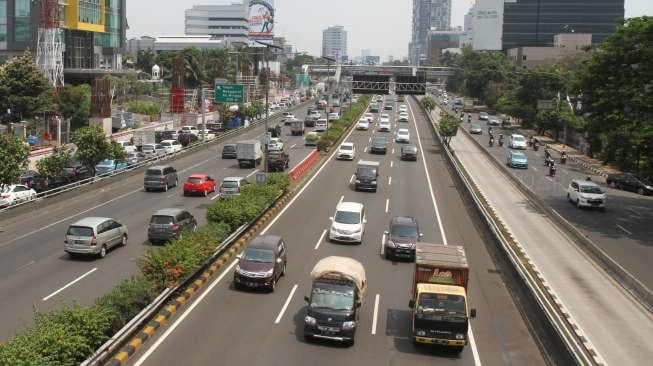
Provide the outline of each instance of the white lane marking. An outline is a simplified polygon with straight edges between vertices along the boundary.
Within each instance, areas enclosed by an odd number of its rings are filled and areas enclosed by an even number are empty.
[[[532,169],[537,172],[538,170],[539,172],[539,169],[533,166],[532,165]]]
[[[478,351],[472,329],[471,324],[469,326],[468,332],[469,340],[474,360],[474,362],[475,366],[482,366],[482,365]]]
[[[629,235],[632,235],[632,231],[631,233],[630,231],[626,229],[622,226],[618,224],[616,226],[623,231]]]
[[[439,229],[442,237],[442,241],[444,245],[448,245],[446,236],[439,211],[433,188],[427,166],[420,136],[414,113],[412,108],[411,103],[408,103],[408,107],[412,116],[413,122],[415,127],[418,143],[422,157],[421,161],[424,167],[426,177],[429,188],[430,193],[436,216],[438,223]]]
[[[368,141],[368,143],[371,143],[372,139],[372,137],[370,137]]]
[[[394,161],[391,161],[390,164],[391,169],[394,165]]]
[[[219,192],[215,192],[217,193],[212,197],[209,199],[213,201],[214,200],[219,198],[220,197],[220,193]]]
[[[382,236],[380,252],[382,256],[384,255],[385,245],[384,246],[386,236],[385,232],[383,235],[382,233]]]
[[[555,183],[555,181],[550,177],[548,176],[544,177],[550,181]]]
[[[42,301],[46,301],[55,296],[69,287],[73,285],[84,278],[97,270],[97,268],[94,268],[80,276],[75,279],[59,289],[47,296],[42,299]]]
[[[246,176],[248,178],[257,173],[261,170],[257,169],[255,170]]]
[[[395,154],[395,148],[393,148],[391,153],[394,154]]]
[[[349,181],[350,185],[352,183],[355,177],[355,175],[352,175]]]
[[[290,293],[277,317],[273,323],[278,324],[283,316],[298,286],[296,283],[291,290]]]
[[[314,250],[317,250],[319,247],[325,236],[327,232],[327,229],[324,229],[322,233],[314,248]]]
[[[214,280],[206,290],[196,300],[163,334],[135,363],[134,366],[139,366],[143,364],[151,354],[155,352],[156,350],[190,313],[211,291],[228,273],[231,273],[232,268],[239,262],[235,261],[231,265],[224,270],[217,279]]]
[[[265,235],[267,232],[276,222],[294,203],[321,173],[325,169],[327,165],[333,161],[333,157],[336,155],[337,151],[336,149],[328,158],[326,163],[323,164],[317,171],[309,180],[292,199],[274,218],[261,232],[261,235]],[[344,139],[347,140],[351,135],[355,129],[351,129],[350,131]]]
[[[376,334],[377,322],[378,311],[380,296],[379,294],[376,294],[375,299],[373,314],[373,319],[371,331],[371,334],[374,335]]]
[[[634,215],[638,217],[639,218],[643,217],[639,214],[636,210],[629,208],[625,209],[630,212]]]
[[[385,213],[388,213],[389,207],[389,199],[390,198],[386,199],[385,209]]]
[[[34,260],[31,261],[21,266],[16,269],[16,272],[19,272],[36,263]]]
[[[344,195],[343,194],[340,198],[339,203],[342,203],[344,199]]]
[[[365,154],[366,153],[368,149],[367,145],[364,149]]]
[[[392,184],[392,179],[391,175],[388,179],[388,185],[391,186]]]
[[[173,193],[171,194],[166,196],[166,198],[171,198],[177,195],[177,193]]]
[[[297,145],[298,144],[293,144],[290,148],[290,149],[294,149]]]

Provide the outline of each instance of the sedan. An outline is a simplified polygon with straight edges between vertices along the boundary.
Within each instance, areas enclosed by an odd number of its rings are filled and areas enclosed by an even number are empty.
[[[283,150],[283,142],[278,138],[270,138],[268,145],[268,150],[273,151],[278,151]]]
[[[354,160],[355,158],[355,148],[353,143],[349,142],[343,142],[339,147],[337,155],[336,154],[337,159],[348,160]]]
[[[381,136],[382,137],[374,137],[371,142],[370,147],[370,152],[373,153],[386,154],[387,150],[387,145],[388,143],[386,138]]]
[[[145,160],[145,156],[143,153],[139,152],[134,152],[132,153],[128,153],[125,157],[125,159],[129,167],[136,165]]]
[[[192,174],[184,183],[183,188],[183,192],[184,196],[195,194],[202,194],[205,198],[210,193],[216,192],[216,182],[213,178],[208,175],[204,174]]]
[[[408,143],[410,140],[410,135],[409,130],[404,128],[399,128],[401,129],[398,129],[396,134],[395,141],[399,143]]]
[[[622,173],[618,174],[614,174],[610,175],[606,178],[606,183],[611,187],[619,189],[628,191],[635,192],[641,195],[653,195],[653,184],[645,180],[642,180],[633,174],[627,173]]]
[[[128,163],[124,161],[119,161],[111,159],[105,159],[95,166],[96,175],[109,174],[107,173],[117,172],[128,168]]]
[[[487,123],[490,126],[500,126],[501,124],[501,123],[498,118],[494,116],[490,116]]]
[[[373,113],[370,113],[368,112],[363,115],[363,118],[368,119],[366,120],[370,123],[373,123],[374,118]]]
[[[377,131],[382,132],[390,132],[391,130],[391,124],[388,120],[388,122],[380,122],[377,128]]]
[[[407,110],[408,110],[406,105],[403,104],[399,106],[399,111],[402,112],[407,112]]]
[[[379,119],[380,124],[381,123],[386,122],[390,122],[390,116],[386,114],[382,114]]]
[[[165,154],[173,154],[182,151],[183,147],[177,140],[164,140],[160,143],[163,148],[165,152]]]
[[[30,201],[36,199],[37,194],[35,190],[28,187],[24,185],[5,185],[0,192],[0,207],[4,207],[9,206],[22,202]]]
[[[470,129],[470,133],[473,134],[477,134],[482,135],[483,133],[482,129],[480,125],[475,123],[471,125]]]
[[[479,115],[479,120],[483,120],[487,121],[489,118],[489,116],[487,112],[480,112]]]
[[[417,155],[418,151],[416,146],[411,144],[409,144],[401,147],[401,149],[400,154],[401,152],[400,159],[403,160],[407,160],[416,161],[417,159]]]
[[[407,113],[405,113],[401,112],[398,118],[399,123],[400,122],[409,122],[409,118]]]
[[[358,121],[356,127],[357,130],[368,130],[369,128],[369,121],[366,119],[362,119]]]
[[[512,150],[508,152],[506,164],[510,167],[513,168],[522,168],[527,169],[528,167],[528,161],[527,157],[523,152],[519,151],[512,151]]]

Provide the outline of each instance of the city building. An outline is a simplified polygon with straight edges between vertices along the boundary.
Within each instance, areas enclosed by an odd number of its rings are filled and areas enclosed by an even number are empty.
[[[155,50],[155,42],[156,38],[148,36],[143,36],[139,38],[132,38],[126,41],[126,51],[125,53],[133,57],[137,56],[139,51],[151,50]]]
[[[331,57],[335,58],[339,64],[348,60],[347,41],[347,33],[343,26],[332,26],[324,30],[323,29],[322,52],[322,56]]]
[[[413,0],[413,7],[412,30],[411,40],[409,44],[409,56],[411,63],[416,65],[427,60],[427,42],[428,32],[432,30],[441,31],[446,31],[450,30],[451,14],[451,0]]]
[[[381,60],[380,56],[378,56],[368,55],[361,59],[361,62],[366,65],[380,65],[380,60]]]
[[[224,39],[217,39],[209,35],[173,35],[171,36],[160,36],[156,38],[154,45],[154,49],[156,52],[179,51],[189,48],[208,49],[222,49],[230,46],[230,43]]]
[[[441,66],[441,57],[445,49],[456,49],[460,47],[460,41],[462,34],[460,31],[437,31],[433,30],[428,33],[427,40],[427,57],[426,64],[430,66]]]
[[[234,3],[227,5],[196,5],[185,11],[185,35],[209,35],[215,39],[220,39],[233,43],[249,44],[249,23],[248,19],[249,7],[249,1],[244,1],[239,3]]]
[[[463,43],[470,45],[475,50],[501,50],[502,44],[503,15],[504,7],[504,0],[477,0],[468,13],[465,18],[465,34]]]
[[[580,54],[585,52],[586,47],[591,46],[593,38],[591,34],[571,33],[555,34],[553,47],[519,47],[506,50],[508,58],[515,66],[529,69],[540,66],[553,63],[565,57],[569,57]]]
[[[592,34],[592,43],[599,43],[614,31],[620,20],[624,18],[624,0],[564,0],[521,0],[517,1],[506,1],[504,7],[502,35],[502,50],[520,47],[552,47],[554,43],[554,35],[561,33],[577,33]]]

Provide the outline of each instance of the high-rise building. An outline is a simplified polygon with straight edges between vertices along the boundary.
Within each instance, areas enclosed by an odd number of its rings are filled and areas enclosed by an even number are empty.
[[[340,63],[348,59],[347,42],[347,33],[343,26],[331,26],[323,31],[322,52],[322,56],[335,58]]]
[[[413,0],[412,36],[409,46],[409,57],[412,64],[417,64],[427,59],[427,44],[428,32],[432,30],[437,31],[446,31],[450,30],[451,13],[451,0]]]
[[[530,0],[519,0],[517,1],[506,1],[504,7],[502,42],[502,49],[507,49],[519,47],[552,47],[554,42],[554,35],[561,33],[583,33],[592,34],[592,43],[599,43],[614,31],[619,21],[624,18],[624,0]]]
[[[504,10],[504,0],[477,0],[470,10],[465,20],[466,34],[464,43],[471,45],[474,50],[501,50],[501,41]]]
[[[246,44],[250,41],[248,37],[249,31],[248,19],[249,5],[249,1],[244,1],[239,3],[234,3],[227,5],[196,5],[185,11],[185,34],[190,35],[210,35],[212,38],[225,40],[231,43],[241,43]]]

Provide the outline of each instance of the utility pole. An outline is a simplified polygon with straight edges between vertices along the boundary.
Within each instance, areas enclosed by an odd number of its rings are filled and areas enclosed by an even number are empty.
[[[202,129],[200,132],[200,136],[202,141],[206,140],[205,139],[206,121],[206,119],[205,90],[203,86],[201,86],[201,99],[202,118]]]

